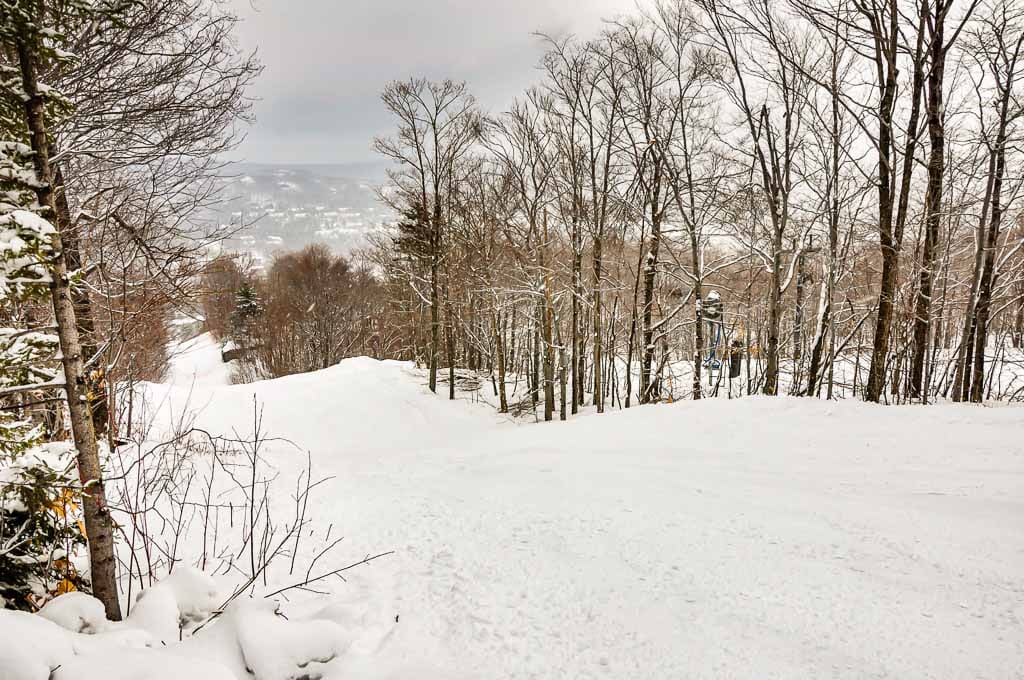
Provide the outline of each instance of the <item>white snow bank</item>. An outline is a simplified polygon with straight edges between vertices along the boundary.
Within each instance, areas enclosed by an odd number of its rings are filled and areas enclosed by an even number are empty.
[[[301,677],[320,677],[325,665],[346,651],[352,640],[339,625],[327,620],[289,620],[278,615],[279,605],[276,601],[244,598],[232,602],[216,621],[197,635],[180,645],[180,653],[196,658],[213,660],[231,670],[235,676],[244,680],[249,672],[258,680],[288,680]]]
[[[0,610],[0,677],[4,680],[47,680],[52,670],[73,656],[74,650],[70,635],[56,623],[43,617],[19,611]]]
[[[279,603],[273,600],[243,598],[232,601],[222,614],[190,636],[186,629],[179,632],[178,623],[207,617],[212,611],[215,594],[209,576],[184,568],[141,594],[132,614],[123,622],[106,621],[100,601],[84,593],[69,593],[55,598],[37,615],[14,611],[0,611],[0,679],[7,680],[179,680],[190,677],[205,680],[291,680],[320,677],[329,664],[346,652],[355,637],[340,624],[325,618],[289,620],[279,615]]]
[[[97,598],[82,592],[65,593],[51,600],[38,612],[38,616],[48,620],[71,632],[84,633],[129,632],[130,636],[147,644],[177,642],[181,636],[181,630],[208,618],[222,601],[218,588],[211,577],[195,568],[181,567],[166,578],[139,593],[128,617],[122,622],[111,622],[106,619],[104,607]]]
[[[38,615],[55,623],[63,628],[73,632],[84,633],[94,633],[105,629],[108,623],[103,604],[93,596],[80,592],[69,592],[47,602],[38,613]]]
[[[325,370],[253,383],[227,386],[198,381],[194,384],[179,379],[190,371],[180,366],[166,383],[140,385],[146,401],[159,409],[157,431],[169,431],[184,411],[199,411],[196,425],[220,433],[230,433],[233,427],[242,434],[251,432],[255,405],[259,409],[264,431],[275,437],[284,436],[304,449],[327,443],[339,453],[356,455],[364,451],[402,451],[412,442],[421,447],[441,442],[454,432],[489,431],[498,420],[490,409],[484,405],[453,407],[444,401],[432,398],[420,376],[415,375],[409,363],[360,357],[345,360]],[[303,431],[307,424],[314,429],[307,437]]]
[[[69,674],[68,667],[75,664],[79,658],[90,658],[107,667],[124,667],[120,659],[153,644],[152,638],[143,631],[127,628],[115,623],[91,621],[92,628],[104,630],[95,634],[82,634],[66,628],[47,617],[19,611],[0,610],[0,677],[4,680],[47,680],[58,677],[65,678],[100,677],[83,674]],[[85,618],[92,618],[94,608],[89,595],[70,597],[67,603],[60,603],[50,608],[51,615],[72,626],[79,625],[73,613],[85,613]],[[69,593],[52,600],[57,604],[63,599],[77,594]],[[60,667],[62,674],[50,675]],[[177,677],[168,675],[152,677],[168,678]]]
[[[146,631],[156,639],[164,643],[176,642],[180,636],[180,629],[194,623],[198,623],[209,616],[221,601],[216,584],[210,577],[197,569],[187,567],[178,569],[158,583],[140,593],[126,620],[126,625]]]
[[[226,668],[212,661],[182,656],[169,649],[121,649],[116,651],[116,657],[105,654],[86,654],[70,658],[50,676],[42,675],[39,679],[61,680],[247,680],[247,676],[236,676]],[[25,680],[35,680],[35,676],[26,676]]]

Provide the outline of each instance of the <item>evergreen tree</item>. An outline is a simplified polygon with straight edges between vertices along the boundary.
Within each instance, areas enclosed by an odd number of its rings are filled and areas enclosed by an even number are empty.
[[[80,481],[89,491],[81,496],[87,533],[93,594],[104,603],[107,616],[115,621],[121,618],[118,596],[112,520],[106,503],[101,460],[90,407],[85,369],[72,294],[76,273],[70,266],[60,231],[51,224],[57,214],[55,173],[50,161],[51,136],[49,122],[69,109],[66,99],[55,89],[40,81],[40,76],[50,72],[54,66],[73,60],[71,35],[83,27],[102,32],[116,17],[124,3],[115,0],[6,0],[0,3],[0,49],[14,61],[0,70],[0,148],[3,152],[5,186],[0,211],[0,283],[4,289],[3,300],[32,293],[42,283],[50,298],[61,351],[62,374]]]
[[[0,597],[5,608],[34,610],[52,595],[83,588],[88,583],[74,568],[69,557],[86,544],[83,528],[77,517],[79,500],[74,488],[73,449],[65,444],[39,445],[39,429],[8,417],[0,425],[3,435],[0,459]]]
[[[251,282],[244,282],[236,293],[235,300],[235,308],[231,316],[233,338],[241,347],[247,347],[252,344],[255,334],[255,325],[263,310],[256,288]]]
[[[44,445],[42,428],[11,410],[0,411],[0,594],[5,608],[34,609],[50,594],[81,587],[85,582],[74,570],[68,557],[86,542],[81,526],[72,516],[78,508],[70,462],[52,454],[57,447]],[[17,306],[46,296],[51,275],[48,263],[52,258],[52,225],[35,213],[34,193],[28,190],[34,177],[26,163],[31,149],[15,140],[0,144],[0,316],[10,325],[22,317],[14,311]],[[56,381],[59,374],[56,357],[59,339],[47,329],[26,326],[0,327],[0,390],[16,395]],[[14,137],[9,117],[0,122],[6,135]]]

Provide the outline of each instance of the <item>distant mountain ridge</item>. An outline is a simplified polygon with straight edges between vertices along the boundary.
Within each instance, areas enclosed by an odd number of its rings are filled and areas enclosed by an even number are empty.
[[[386,171],[389,166],[388,161],[363,161],[361,162],[333,163],[285,163],[239,162],[231,164],[231,170],[249,173],[258,173],[279,170],[290,170],[306,172],[319,175],[369,181],[376,183],[380,183],[386,180]]]
[[[378,198],[377,189],[386,179],[386,163],[360,163],[279,165],[255,163],[235,163],[227,168],[222,202],[215,211],[214,218],[224,224],[242,226],[235,236],[224,243],[225,249],[249,252],[258,263],[267,260],[276,251],[300,249],[311,243],[323,243],[339,252],[347,253],[367,244],[366,234],[382,231],[394,218],[394,213]]]

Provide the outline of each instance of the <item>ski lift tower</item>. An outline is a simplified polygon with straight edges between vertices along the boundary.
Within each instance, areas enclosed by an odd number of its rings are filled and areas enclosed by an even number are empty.
[[[709,370],[709,382],[713,371],[720,371],[722,364],[718,357],[720,347],[724,340],[724,309],[720,294],[717,290],[713,290],[708,293],[702,304],[701,314],[706,326],[708,342],[708,351],[703,363]]]

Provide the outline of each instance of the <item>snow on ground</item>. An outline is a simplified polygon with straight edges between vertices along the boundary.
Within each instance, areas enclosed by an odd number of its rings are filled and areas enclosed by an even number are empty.
[[[172,347],[170,351],[169,371],[164,381],[171,385],[186,388],[219,386],[231,384],[231,365],[223,363],[221,359],[221,348],[209,333],[203,333]]]
[[[482,404],[447,401],[426,391],[424,375],[405,364],[359,358],[316,373],[233,387],[210,381],[149,386],[152,402],[167,411],[202,410],[196,424],[221,433],[251,429],[254,397],[263,412],[263,430],[308,449],[319,475],[334,475],[310,505],[314,520],[343,532],[345,558],[395,549],[395,554],[361,567],[327,596],[293,596],[284,609],[292,619],[322,618],[344,624],[346,652],[323,667],[324,678],[1012,678],[1024,675],[1024,409],[960,405],[896,407],[790,398],[688,401],[541,424],[512,422]],[[283,444],[269,446],[266,456],[282,470],[304,467],[306,454]],[[196,375],[213,376],[203,350]]]
[[[326,371],[248,385],[210,388],[211,399],[199,422],[209,428],[250,423],[253,394],[264,410],[264,429],[308,447],[320,472],[336,475],[316,509],[320,520],[340,525],[354,554],[393,549],[398,553],[359,572],[367,596],[401,616],[383,653],[412,661],[427,655],[436,667],[474,677],[1005,678],[1024,671],[1024,410],[968,406],[890,407],[781,398],[683,402],[541,425],[511,423],[481,405],[445,401],[427,393],[422,376],[403,364],[354,358]]]

